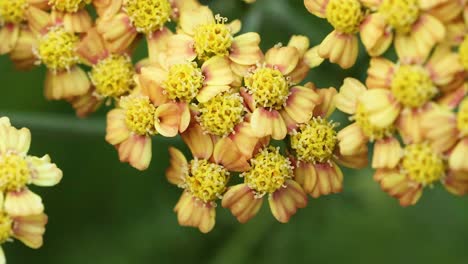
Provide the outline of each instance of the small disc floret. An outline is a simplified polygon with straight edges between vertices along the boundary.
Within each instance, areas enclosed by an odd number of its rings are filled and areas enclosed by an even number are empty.
[[[121,107],[125,109],[125,121],[128,128],[133,132],[140,135],[155,134],[155,113],[156,109],[147,96],[132,96],[122,97],[120,103]]]
[[[262,107],[276,109],[281,109],[284,105],[289,95],[289,85],[287,80],[279,70],[267,67],[260,67],[251,74],[244,78],[246,89],[247,87],[248,92],[252,94],[256,107]]]
[[[129,57],[125,55],[111,55],[94,65],[90,73],[90,78],[96,89],[96,92],[102,97],[119,97],[128,93],[134,88],[134,81],[133,77],[135,73],[133,66]]]
[[[413,25],[419,17],[420,9],[418,2],[418,0],[384,0],[379,7],[379,13],[383,14],[386,19],[388,24],[394,28],[399,32],[404,33],[409,33]]]
[[[13,233],[13,221],[11,218],[11,217],[4,213],[0,213],[0,244],[2,244],[10,239]]]
[[[444,176],[445,166],[444,162],[440,156],[431,148],[429,144],[425,143],[420,143],[416,144],[407,145],[404,150],[404,155],[401,164],[401,168],[403,172],[407,174],[410,179],[423,185],[427,185],[432,183],[440,179]]]
[[[284,186],[286,180],[292,178],[293,172],[290,160],[279,153],[279,148],[277,148],[270,146],[262,150],[250,160],[251,168],[250,170],[241,174],[249,188],[255,191],[257,197],[261,197],[268,193],[269,194],[273,193]]]
[[[314,163],[319,162],[326,162],[332,157],[337,143],[337,133],[335,129],[336,124],[321,118],[313,118],[310,122],[301,126],[296,133],[290,136],[291,147],[295,150],[297,158],[302,161],[310,162]]]
[[[221,93],[204,103],[199,103],[197,108],[200,113],[198,117],[198,120],[203,129],[207,132],[217,136],[225,136],[233,131],[235,126],[242,121],[244,113],[244,109],[242,97],[238,94]]]
[[[358,104],[357,107],[356,112],[353,118],[361,129],[364,135],[372,141],[382,139],[393,134],[395,127],[393,126],[383,127],[378,127],[372,124],[369,119],[369,115],[365,108],[362,104]]]
[[[359,27],[364,17],[363,8],[361,4],[358,0],[330,0],[326,7],[326,17],[329,23],[339,32],[351,34],[359,32]]]
[[[459,49],[459,54],[460,60],[465,70],[468,71],[468,34],[466,37],[465,35],[464,41],[460,44]]]
[[[18,191],[25,187],[24,186],[30,182],[31,178],[30,170],[27,163],[24,158],[15,154],[12,153],[0,156],[0,191]]]
[[[84,8],[86,5],[91,3],[91,0],[49,0],[49,5],[54,9],[62,12],[66,12],[73,13],[78,11]]]
[[[190,102],[193,98],[194,99],[203,85],[204,77],[201,70],[194,61],[188,63],[172,65],[169,69],[168,76],[163,85],[165,92],[170,100],[178,100],[186,102]]]
[[[28,3],[27,0],[0,0],[0,24],[7,23],[19,24],[25,20],[27,7],[28,7]]]
[[[67,70],[79,62],[79,58],[76,53],[76,45],[80,39],[72,33],[68,32],[62,27],[54,27],[49,29],[49,32],[40,39],[38,48],[36,52],[42,63],[46,65],[48,69],[54,71]]]
[[[226,190],[226,186],[229,179],[229,173],[223,166],[216,164],[210,162],[206,160],[199,160],[195,159],[190,162],[189,169],[189,175],[185,179],[185,188],[195,197],[205,202],[209,202],[221,198]]]
[[[225,23],[228,20],[217,15],[215,23],[203,24],[199,26],[195,29],[194,38],[194,47],[199,59],[205,61],[210,58],[216,56],[221,56],[223,57],[229,55],[230,48],[234,39],[230,30]]]
[[[468,134],[468,98],[465,98],[461,103],[458,110],[457,117],[457,126],[462,136],[467,136]]]
[[[125,2],[124,9],[130,18],[133,25],[137,31],[142,33],[149,34],[163,28],[166,23],[170,21],[170,17],[172,12],[171,6],[168,0],[129,0]]]
[[[391,85],[391,90],[396,99],[406,107],[416,108],[422,106],[434,97],[437,93],[437,89],[434,85],[427,71],[420,66],[414,65],[402,65],[397,70],[393,78]]]

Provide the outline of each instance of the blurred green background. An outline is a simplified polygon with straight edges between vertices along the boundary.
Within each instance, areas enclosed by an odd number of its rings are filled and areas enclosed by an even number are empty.
[[[105,125],[105,110],[86,120],[78,120],[69,106],[63,102],[47,102],[42,95],[43,67],[29,72],[17,72],[6,57],[0,57],[0,63],[0,115],[8,115],[15,126],[31,128],[33,136],[31,154],[39,156],[48,153],[64,172],[63,182],[53,188],[34,188],[43,198],[49,218],[44,248],[36,251],[27,248],[17,241],[4,246],[9,263],[31,263],[66,264],[83,263],[107,264],[171,262],[178,263],[338,263],[468,263],[468,199],[455,197],[449,194],[440,186],[426,190],[419,204],[410,208],[401,208],[395,200],[387,196],[372,179],[371,171],[345,171],[345,191],[341,194],[310,200],[308,207],[299,211],[287,225],[274,221],[266,202],[258,216],[245,225],[238,224],[227,210],[218,210],[216,228],[205,236],[196,229],[178,226],[173,209],[182,191],[167,182],[163,174],[168,164],[167,148],[172,145],[185,149],[179,140],[155,139],[153,145],[153,160],[150,168],[144,172],[139,172],[127,165],[119,162],[115,149],[104,141]],[[332,30],[326,22],[311,15],[305,9],[301,0],[258,0],[256,4],[249,6],[238,0],[215,0],[207,2],[215,12],[232,19],[243,19],[243,32],[256,31],[262,34],[262,47],[266,49],[279,42],[286,43],[292,34],[306,34],[315,46]],[[362,53],[356,67],[346,71],[326,62],[319,68],[312,71],[308,78],[321,87],[339,86],[345,76],[354,76],[364,81],[368,58]],[[139,47],[137,58],[145,57],[145,48]],[[337,115],[338,120],[345,120],[343,116]]]

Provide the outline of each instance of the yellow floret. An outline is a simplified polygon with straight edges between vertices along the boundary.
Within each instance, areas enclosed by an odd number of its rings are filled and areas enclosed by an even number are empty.
[[[173,100],[178,100],[186,102],[190,102],[193,98],[194,99],[203,85],[204,77],[201,70],[195,62],[188,63],[172,65],[169,69],[167,80],[163,83],[163,87],[169,98]]]
[[[125,2],[124,9],[130,18],[131,22],[138,32],[149,34],[163,28],[166,23],[170,21],[170,17],[172,12],[171,6],[168,0],[129,0]]]
[[[405,147],[404,152],[404,156],[402,160],[401,167],[402,171],[407,174],[409,178],[421,184],[426,185],[430,184],[440,179],[444,176],[445,166],[444,162],[440,156],[431,148],[429,144],[423,143],[418,144],[412,144]]]
[[[362,104],[358,104],[357,107],[356,112],[353,118],[359,126],[361,129],[364,135],[369,138],[370,142],[371,141],[382,139],[390,135],[394,132],[395,129],[393,125],[388,127],[383,128],[372,125],[369,120],[369,115],[366,110],[363,106]]]
[[[289,85],[287,80],[279,70],[266,67],[261,67],[263,68],[259,68],[249,75],[244,78],[246,89],[252,94],[256,107],[261,107],[277,109],[282,109],[289,95]]]
[[[359,32],[359,27],[364,17],[363,8],[361,4],[358,0],[330,0],[326,7],[326,17],[329,23],[339,32],[351,34]]]
[[[92,69],[90,73],[90,78],[98,94],[103,97],[119,97],[128,93],[131,91],[134,85],[134,81],[133,77],[135,73],[133,66],[129,57],[124,55],[112,55],[107,58],[98,62]]]
[[[79,11],[79,10],[84,8],[86,5],[91,3],[91,0],[49,0],[49,5],[53,7],[52,8],[62,12],[66,12],[73,13]]]
[[[128,128],[133,132],[140,135],[151,135],[156,133],[154,125],[155,123],[155,113],[156,109],[147,96],[135,96],[131,95],[129,96],[121,98],[120,103],[121,107],[125,110],[126,116],[125,121]]]
[[[2,244],[10,239],[13,233],[13,221],[11,218],[11,217],[4,213],[0,213],[0,244]]]
[[[210,162],[206,160],[192,160],[190,164],[190,171],[189,175],[185,179],[185,188],[195,197],[205,202],[213,201],[217,199],[222,198],[222,196],[226,190],[226,186],[229,179],[229,173],[223,166],[216,164]]]
[[[400,102],[405,106],[413,108],[421,107],[437,94],[437,89],[434,85],[427,71],[420,66],[412,65],[402,65],[397,70],[393,78],[391,85],[391,89],[393,94],[399,102]]]
[[[27,0],[0,0],[0,24],[7,23],[11,23],[18,24],[24,21],[26,17],[26,11],[28,7],[28,3]]]
[[[418,0],[383,0],[379,8],[379,13],[383,14],[387,21],[387,23],[397,30],[398,32],[405,33],[409,33],[413,25],[419,17],[420,9],[418,2]]]
[[[30,170],[27,163],[24,158],[18,155],[13,154],[0,155],[0,191],[16,191],[20,190],[26,186],[30,182],[31,178]]]
[[[73,66],[79,62],[79,58],[76,53],[76,45],[80,39],[73,34],[69,32],[65,31],[65,29],[61,27],[55,27],[50,29],[48,33],[39,40],[39,45],[37,53],[42,62],[46,65],[48,69],[55,71],[70,69]]]
[[[195,45],[194,47],[199,59],[204,61],[214,56],[226,56],[229,54],[229,50],[232,44],[233,38],[232,34],[228,27],[224,24],[227,19],[219,17],[217,17],[217,23],[204,24],[197,27],[194,34]]]
[[[465,70],[468,71],[468,36],[465,36],[464,41],[460,44],[459,49],[459,54],[460,60]]]

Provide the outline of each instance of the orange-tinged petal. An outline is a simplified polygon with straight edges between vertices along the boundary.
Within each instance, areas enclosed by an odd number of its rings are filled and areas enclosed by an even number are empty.
[[[32,215],[15,217],[13,218],[14,222],[13,229],[13,236],[24,243],[27,246],[31,248],[36,249],[41,247],[43,243],[43,236],[45,232],[45,226],[49,220],[46,214],[41,213]]]
[[[32,31],[24,27],[20,32],[19,37],[14,48],[10,53],[10,58],[13,62],[16,68],[20,70],[27,70],[35,66],[37,59],[33,51],[33,47],[37,45],[37,38]]]
[[[287,128],[285,123],[282,117],[279,112],[275,110],[269,111],[263,108],[257,108],[253,113],[251,119],[251,125],[254,132],[256,136],[260,138],[271,135],[272,139],[281,140],[285,138],[287,134]]]
[[[229,85],[234,80],[232,71],[229,62],[227,58],[223,57],[216,56],[211,58],[204,62],[201,67],[204,78],[205,76],[204,83],[206,85],[219,85],[217,86],[225,85]]]
[[[6,193],[4,208],[5,212],[11,216],[25,216],[39,214],[44,211],[44,206],[41,197],[26,188],[16,191],[11,191]]]
[[[368,149],[367,145],[363,145],[360,149],[354,151],[353,155],[342,155],[340,152],[339,147],[336,151],[336,159],[339,164],[349,168],[360,169],[366,168],[367,167],[369,162],[368,157]]]
[[[123,4],[123,0],[93,0],[93,4],[100,18],[105,19],[114,16],[117,12],[121,10]]]
[[[146,39],[147,39],[148,51],[148,56],[151,61],[158,62],[160,61],[159,56],[162,53],[168,52],[169,47],[168,45],[170,40],[173,35],[173,34],[168,28],[164,27],[162,29],[151,33]]]
[[[91,87],[91,83],[90,82],[87,75],[84,70],[77,66],[73,66],[69,71],[63,71],[55,73],[48,71],[46,75],[45,86],[44,94],[47,99],[51,100],[55,100],[68,99],[77,96],[85,95]]]
[[[152,155],[152,142],[150,136],[130,135],[126,140],[121,143],[118,147],[119,158],[121,162],[127,162],[133,167],[137,169],[142,171],[147,169],[151,161]]]
[[[215,224],[215,218],[216,216],[215,207],[208,203],[204,203],[191,196],[188,192],[184,192],[178,202],[174,210],[177,214],[179,225],[184,226],[197,227],[202,233],[206,233],[210,232],[213,228]]]
[[[227,170],[231,171],[242,172],[248,170],[250,166],[246,159],[243,155],[239,150],[234,142],[230,138],[226,137],[221,139],[215,144],[213,152],[213,157],[215,162],[224,166]]]
[[[228,208],[231,212],[237,219],[241,223],[245,223],[256,215],[261,207],[263,199],[255,198],[254,190],[251,190],[245,183],[236,185],[230,187],[224,195],[222,201],[222,205],[224,208]]]
[[[360,34],[362,42],[370,56],[380,56],[388,49],[392,42],[393,38],[393,33],[388,28],[388,26],[383,15],[379,13],[372,13],[365,18],[360,27]]]
[[[304,55],[304,61],[310,68],[314,68],[319,66],[323,63],[324,59],[325,58],[320,57],[319,53],[318,52],[320,46],[318,45],[317,45],[308,50]]]
[[[353,155],[357,153],[361,150],[363,146],[367,145],[369,139],[364,135],[362,130],[357,123],[352,123],[338,132],[337,137],[339,144],[340,154],[347,156]]]
[[[77,47],[77,52],[83,61],[87,63],[88,65],[92,65],[96,64],[101,60],[105,58],[109,55],[108,51],[106,48],[106,43],[98,32],[96,28],[91,28],[93,29],[88,30],[84,38],[80,42]]]
[[[292,119],[298,123],[303,123],[308,121],[312,115],[315,106],[321,104],[322,100],[321,96],[313,90],[302,86],[295,86],[290,89],[290,94],[288,98],[284,107],[285,110]]]
[[[395,72],[395,65],[389,60],[382,57],[378,57],[376,58],[371,58],[369,67],[367,72],[368,76],[366,80],[366,86],[370,89],[378,88],[381,89],[388,89],[390,88],[394,72]]]
[[[13,24],[7,24],[1,27],[0,30],[0,55],[3,55],[8,53],[13,50],[16,45],[17,42],[20,34],[20,27]]]
[[[456,144],[458,140],[458,136],[459,132],[457,128],[457,122],[455,113],[447,109],[440,107],[435,107],[430,110],[420,119],[421,127],[425,132],[424,136],[431,144],[432,149],[440,153],[442,153],[452,148]]]
[[[52,10],[52,19],[55,21],[60,21],[61,23],[67,31],[72,32],[79,33],[83,33],[90,29],[93,25],[93,20],[87,10],[81,9],[76,12],[72,13],[62,13],[56,10]],[[58,20],[53,18],[57,16]]]
[[[168,54],[171,59],[175,61],[181,62],[186,61],[193,61],[197,55],[194,48],[194,40],[192,37],[182,34],[177,34],[170,37],[167,44],[168,48]]]
[[[183,183],[186,176],[188,172],[188,163],[183,153],[177,149],[173,147],[169,147],[170,161],[170,165],[168,169],[166,171],[166,177],[170,183],[174,184],[175,185],[179,185]]]
[[[180,16],[179,25],[181,29],[184,32],[192,37],[195,33],[195,30],[199,25],[213,23],[215,22],[213,14],[210,8],[206,6],[202,6],[189,10],[185,10],[185,12],[182,12]]]
[[[450,171],[448,175],[442,180],[442,182],[445,188],[451,193],[458,196],[465,195],[468,193],[468,172],[458,171]]]
[[[232,87],[228,85],[207,85],[209,86],[205,86],[201,89],[196,97],[196,98],[199,102],[204,103],[208,101],[217,95],[223,92],[227,91]]]
[[[236,19],[226,25],[232,35],[234,35],[238,33],[241,30],[242,26],[242,22],[238,19]]]
[[[178,102],[180,103],[177,103],[179,108],[180,114],[179,132],[182,133],[189,127],[191,120],[191,114],[190,109],[188,104],[183,102]]]
[[[369,122],[375,126],[383,128],[391,126],[395,122],[399,115],[402,107],[399,102],[395,99],[389,90],[383,89],[373,89],[365,92],[359,99],[360,102],[366,110],[369,116]]]
[[[310,194],[312,197],[317,198],[321,196],[341,192],[343,188],[343,174],[341,170],[337,164],[333,162],[328,163],[320,163],[314,164],[315,169],[317,177],[317,182],[314,189]]]
[[[127,139],[130,135],[130,130],[127,128],[125,120],[126,116],[124,110],[120,109],[114,109],[109,111],[107,115],[107,119],[106,132],[105,140],[112,145],[116,145],[121,143]]]
[[[324,18],[326,17],[326,7],[329,1],[330,0],[304,0],[304,4],[308,11],[313,14],[319,17]]]
[[[299,54],[300,58],[301,56],[302,58],[309,48],[310,44],[309,38],[303,35],[293,35],[290,39],[287,46],[292,47],[294,47],[298,50]]]
[[[426,132],[421,126],[421,119],[427,110],[421,109],[404,109],[400,114],[396,122],[396,126],[405,144],[416,143],[422,142],[425,136],[424,133]]]
[[[316,185],[317,181],[317,174],[315,170],[315,168],[312,164],[305,162],[300,162],[294,169],[294,174],[295,178],[294,178],[297,183],[299,183],[305,192],[311,194],[313,191]]]
[[[299,61],[300,57],[299,51],[294,47],[274,47],[269,49],[265,55],[265,61],[269,66],[277,68],[280,71],[285,75],[287,75],[293,71],[296,67]]]
[[[52,21],[50,16],[49,13],[34,6],[30,6],[27,10],[27,19],[29,28],[36,34],[42,35],[43,34],[47,32],[47,27],[51,25]]]
[[[465,137],[458,143],[452,151],[449,156],[449,167],[454,170],[459,171],[463,171],[468,172],[468,163],[466,158],[468,155],[468,137]]]
[[[213,142],[209,134],[205,134],[202,129],[200,125],[193,123],[185,132],[181,134],[182,138],[187,145],[190,149],[194,157],[201,159],[205,159],[208,160],[212,155],[214,147]]]
[[[399,141],[393,137],[389,137],[381,140],[377,140],[374,146],[374,150],[372,162],[372,168],[378,169],[387,168],[396,168],[399,162],[403,155],[403,150],[400,145]]]
[[[260,42],[260,35],[255,32],[249,32],[235,37],[232,43],[231,48],[229,55],[230,60],[237,64],[246,65],[252,65],[258,63],[262,58],[262,52],[259,46]]]
[[[131,25],[130,18],[124,13],[120,13],[109,19],[104,20],[98,20],[97,24],[96,24],[98,32],[102,35],[103,39],[107,42],[107,46],[109,50],[115,53],[123,52],[127,50],[133,43],[137,36],[137,31]]]
[[[334,30],[323,40],[319,47],[318,54],[323,58],[327,58],[333,63],[337,63],[341,68],[346,69],[351,67],[355,64],[358,54],[358,41],[357,37],[353,34],[347,34],[338,32]]]
[[[228,136],[234,143],[242,154],[246,159],[250,159],[252,157],[254,149],[257,144],[259,140],[255,135],[251,127],[250,123],[246,122],[242,122],[235,126],[233,133]]]
[[[319,116],[324,118],[328,118],[334,111],[335,110],[335,106],[334,99],[337,94],[338,93],[336,89],[332,87],[328,88],[324,88],[316,90],[320,98],[321,103],[315,107],[313,112],[313,116]]]
[[[336,94],[334,98],[334,102],[337,108],[343,112],[350,114],[355,114],[357,107],[358,99],[367,89],[359,80],[349,77],[344,80],[343,84],[340,89],[338,94]]]
[[[32,183],[38,186],[53,186],[57,184],[62,180],[63,174],[61,170],[55,164],[51,162],[49,155],[46,155],[40,158],[32,156],[26,158],[27,161],[31,169],[31,179]]]
[[[164,89],[161,84],[166,80],[168,73],[164,70],[159,67],[155,66],[147,66],[141,68],[140,74],[138,74],[138,78],[141,89],[142,94],[146,95],[150,98],[154,105],[158,106],[168,102],[168,98],[166,92],[165,94]]]
[[[279,222],[283,223],[287,223],[292,215],[296,213],[298,208],[305,208],[307,204],[307,198],[306,194],[300,185],[296,182],[292,180],[287,180],[285,183],[286,188],[281,188],[276,191],[270,195],[268,199],[271,211],[273,215]]]
[[[439,45],[435,50],[425,67],[429,72],[432,80],[435,85],[440,86],[446,85],[452,82],[456,76],[456,74],[463,71],[463,67],[460,62],[458,54],[452,52],[449,46]]]
[[[180,117],[181,114],[179,106],[175,103],[166,103],[156,108],[155,115],[155,127],[158,133],[165,137],[173,137],[177,135],[179,131]]]
[[[468,83],[464,83],[458,88],[443,95],[437,99],[437,103],[440,105],[447,107],[450,109],[455,109],[461,102],[464,99],[468,92]]]
[[[401,206],[405,206],[404,207],[416,204],[421,196],[422,192],[422,187],[421,185],[411,181],[403,174],[399,173],[398,169],[378,169],[374,175],[375,180],[380,183],[382,189],[386,192],[391,196],[399,200]]]

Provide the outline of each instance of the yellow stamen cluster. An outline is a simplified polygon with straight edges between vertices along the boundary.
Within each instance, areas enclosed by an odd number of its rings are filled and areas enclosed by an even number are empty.
[[[250,170],[241,174],[248,186],[255,191],[257,196],[260,197],[268,193],[270,194],[283,187],[286,180],[292,177],[293,173],[291,163],[289,159],[281,155],[278,148],[271,147],[271,146],[260,151],[255,157],[250,160],[251,168]]]
[[[385,127],[384,128],[375,126],[369,121],[369,115],[365,108],[364,108],[362,104],[358,104],[355,115],[352,117],[356,122],[359,126],[366,137],[367,137],[372,141],[382,139],[390,135],[394,132],[395,128],[393,126]]]
[[[239,94],[233,94],[223,93],[216,96],[207,102],[198,104],[198,109],[200,113],[198,120],[205,131],[218,136],[225,136],[233,131],[235,126],[242,121],[244,113],[243,101]]]
[[[76,45],[80,39],[78,37],[61,27],[55,27],[50,29],[48,33],[39,40],[39,44],[38,48],[36,52],[41,61],[46,65],[48,69],[55,71],[67,70],[79,62],[79,58],[76,53]]]
[[[125,2],[124,9],[130,18],[131,22],[138,32],[149,34],[156,31],[161,29],[170,19],[171,14],[172,10],[171,6],[168,0],[129,0]]]
[[[201,70],[194,61],[189,63],[179,64],[174,65],[169,68],[168,76],[164,83],[163,82],[163,87],[169,98],[173,100],[178,100],[186,102],[190,102],[193,98],[194,99],[203,85],[204,77]]]
[[[195,197],[205,202],[213,201],[217,199],[222,198],[222,196],[226,190],[226,186],[229,179],[229,173],[223,166],[216,164],[210,162],[206,160],[192,160],[190,164],[190,171],[189,175],[185,179],[185,188]]]
[[[155,113],[156,109],[147,96],[131,96],[123,97],[121,98],[120,103],[121,107],[125,110],[126,116],[125,121],[128,128],[133,132],[140,135],[155,134]]]
[[[229,54],[229,50],[232,44],[233,38],[230,30],[225,24],[227,19],[216,16],[216,23],[205,24],[198,26],[195,30],[194,37],[195,43],[194,47],[199,59],[204,61],[214,56],[226,56]]]
[[[468,34],[466,37],[465,35],[464,41],[460,44],[459,49],[459,54],[460,60],[464,68],[464,69],[468,71]]]
[[[49,0],[49,5],[54,9],[62,12],[66,12],[73,13],[78,11],[84,8],[87,4],[91,3],[91,0]]]
[[[387,21],[387,23],[397,30],[398,32],[405,33],[409,33],[413,25],[419,17],[420,9],[418,2],[418,0],[384,0],[379,7],[379,13],[383,14]]]
[[[95,65],[94,65],[90,73],[90,78],[98,94],[103,97],[119,97],[128,93],[131,91],[134,85],[134,81],[133,77],[135,73],[134,68],[129,57],[125,55],[112,55],[100,61]]]
[[[262,67],[257,69],[251,74],[244,78],[245,85],[249,92],[252,94],[256,107],[261,107],[277,109],[281,109],[285,103],[289,95],[289,85],[287,80],[279,70],[267,67]]]
[[[0,22],[1,24],[5,23],[9,23],[18,24],[24,21],[28,4],[27,0],[0,0]]]
[[[468,134],[468,98],[465,98],[460,105],[459,108],[457,115],[457,126],[462,136],[467,136]]]
[[[359,32],[359,27],[364,17],[363,7],[359,0],[330,0],[326,7],[326,17],[329,23],[339,32],[351,34]]]
[[[0,191],[17,191],[22,189],[25,185],[29,183],[30,179],[31,179],[30,170],[27,163],[24,158],[18,155],[14,154],[0,155]]]
[[[405,106],[413,108],[421,107],[437,94],[437,89],[434,85],[427,71],[420,66],[414,65],[402,65],[397,70],[393,78],[391,85],[391,90],[396,99]]]
[[[300,126],[299,130],[290,137],[291,148],[295,150],[297,158],[300,160],[313,163],[320,162],[326,162],[332,157],[337,143],[337,133],[334,128],[336,124],[321,118],[314,118],[308,123]]]
[[[426,185],[430,184],[442,178],[444,174],[445,168],[444,162],[440,156],[431,148],[429,144],[424,143],[415,144],[407,145],[404,150],[404,156],[401,163],[401,168],[403,172],[407,174],[409,178],[421,184]]]
[[[2,244],[10,239],[12,235],[13,231],[13,221],[11,218],[11,217],[4,213],[0,213],[0,244]]]

